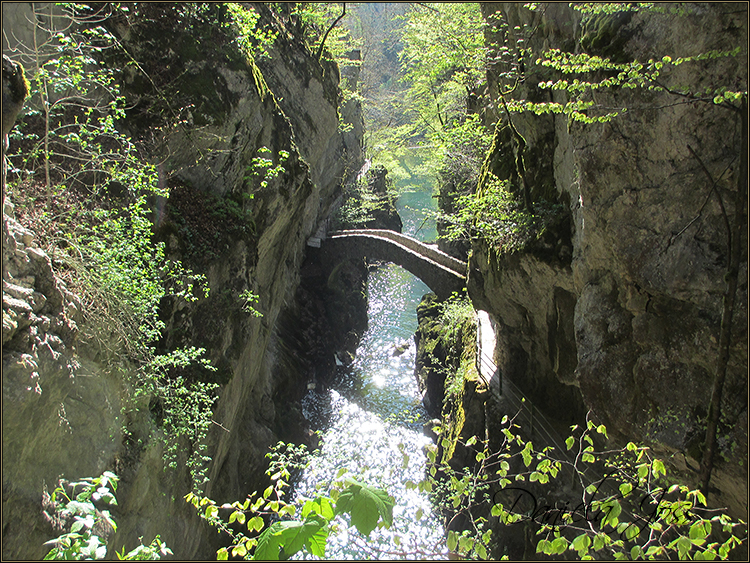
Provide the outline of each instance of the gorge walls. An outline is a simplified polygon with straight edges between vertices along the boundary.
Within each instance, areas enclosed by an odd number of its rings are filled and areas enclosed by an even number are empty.
[[[560,114],[513,113],[513,124],[525,141],[525,166],[533,198],[563,205],[559,219],[523,250],[511,253],[475,244],[471,258],[469,289],[476,306],[488,310],[498,325],[498,367],[545,412],[564,422],[579,421],[587,409],[617,437],[650,441],[667,449],[676,467],[697,469],[705,432],[705,419],[716,367],[728,255],[726,221],[746,211],[734,207],[742,173],[741,114],[706,100],[687,99],[664,91],[601,89],[592,94],[599,107],[629,109],[608,123],[582,124]],[[728,50],[747,41],[746,12],[735,4],[691,4],[682,15],[633,12],[624,17],[592,16],[586,17],[563,4],[540,4],[534,12],[518,3],[482,3],[482,12],[490,24],[486,35],[495,54],[505,41],[524,40],[535,56],[550,48],[610,57],[618,62]],[[747,410],[747,233],[741,241],[742,255],[729,361],[720,427],[721,456],[714,484],[719,490],[713,501],[746,518]],[[747,55],[714,58],[691,68],[675,67],[667,80],[703,91],[724,82],[747,84]],[[516,165],[516,154],[498,92],[510,87],[502,82],[503,63],[496,63],[489,71],[489,92],[499,117],[493,146],[483,169],[499,176]],[[566,91],[541,89],[537,85],[553,78],[546,67],[528,63],[523,80],[508,98],[565,103]]]
[[[129,106],[124,126],[133,138],[154,138],[152,160],[159,163],[159,180],[173,189],[168,201],[154,201],[155,235],[166,243],[168,253],[205,277],[211,293],[191,304],[167,298],[159,313],[168,327],[158,349],[165,352],[179,346],[203,346],[217,371],[213,377],[220,386],[208,438],[207,495],[221,503],[241,499],[264,483],[265,452],[279,440],[307,441],[301,411],[294,405],[306,388],[307,373],[294,358],[295,351],[285,340],[299,282],[307,241],[330,210],[346,179],[361,167],[361,139],[351,134],[345,139],[340,130],[338,70],[334,62],[316,59],[296,34],[292,20],[261,5],[255,6],[262,26],[277,33],[268,57],[246,60],[223,29],[194,15],[182,27],[174,22],[186,17],[181,6],[148,4],[105,22],[123,46],[109,63],[137,60],[138,65],[123,65],[122,84]],[[122,477],[115,517],[119,525],[113,548],[134,547],[142,535],[147,542],[158,533],[179,559],[213,557],[216,533],[207,528],[182,498],[190,489],[190,475],[182,460],[175,470],[164,471],[158,413],[147,404],[123,417],[119,407],[129,391],[126,373],[134,368],[117,348],[108,353],[75,336],[75,297],[39,287],[42,279],[54,280],[53,268],[25,284],[6,277],[6,262],[17,260],[44,265],[50,261],[34,249],[32,232],[18,230],[4,239],[3,440],[17,455],[3,456],[3,547],[3,557],[42,557],[42,542],[57,534],[42,520],[39,505],[43,484],[53,488],[61,473],[70,478],[96,475],[108,468]],[[32,330],[38,325],[58,339],[46,338],[55,367],[43,373],[32,365],[42,361],[44,333]],[[282,169],[272,177],[254,164],[266,157]],[[257,317],[244,307],[247,291],[257,295]],[[5,331],[7,315],[28,318]],[[42,316],[48,310],[60,318],[47,323]],[[40,378],[41,393],[34,393],[33,374]],[[355,108],[348,113],[349,120],[362,121]],[[196,446],[185,441],[183,456]],[[24,340],[19,335],[22,329],[34,333]],[[18,250],[5,245],[23,241]],[[177,115],[179,124],[165,125]]]

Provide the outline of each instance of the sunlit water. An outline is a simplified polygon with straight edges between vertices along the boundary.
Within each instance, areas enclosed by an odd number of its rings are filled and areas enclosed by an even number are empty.
[[[315,484],[322,484],[325,491],[341,469],[366,484],[383,488],[395,498],[394,521],[390,529],[375,529],[366,540],[341,521],[338,533],[329,536],[326,557],[332,559],[397,559],[440,558],[446,556],[444,532],[438,515],[434,513],[427,493],[405,487],[408,481],[418,483],[425,478],[426,459],[422,448],[432,441],[422,433],[422,426],[427,419],[420,398],[414,374],[415,348],[413,335],[417,327],[416,309],[421,297],[430,290],[423,282],[398,266],[386,264],[370,272],[368,285],[369,327],[362,339],[353,366],[339,369],[335,389],[310,391],[303,402],[304,415],[314,423],[318,423],[322,432],[322,446],[297,484],[297,495],[309,498],[315,496]],[[424,240],[434,236],[434,225],[424,225],[421,217],[408,207],[419,209],[432,205],[430,192],[402,196],[399,207],[406,233],[413,234],[422,226],[416,237]]]

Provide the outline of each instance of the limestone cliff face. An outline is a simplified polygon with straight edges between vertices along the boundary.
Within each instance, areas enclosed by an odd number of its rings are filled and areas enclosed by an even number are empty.
[[[715,366],[727,259],[727,232],[718,199],[703,167],[711,174],[729,217],[735,217],[734,200],[741,163],[739,114],[704,102],[689,102],[666,93],[601,90],[595,100],[604,107],[627,107],[631,110],[607,124],[581,125],[561,116],[513,115],[513,122],[527,143],[526,164],[533,196],[563,203],[567,211],[558,223],[524,251],[496,257],[482,246],[475,247],[470,264],[470,293],[477,304],[490,310],[499,327],[499,368],[548,413],[563,419],[577,418],[588,408],[613,432],[631,439],[655,440],[698,460]],[[582,49],[578,40],[583,35],[589,53],[626,60],[646,60],[656,55],[685,56],[747,44],[746,7],[703,4],[679,17],[638,12],[623,18],[589,22],[582,32],[580,15],[563,4],[542,5],[535,13],[516,3],[482,4],[485,18],[498,14],[507,22],[511,41],[516,27],[536,30],[528,45],[537,52],[547,48]],[[729,504],[739,516],[747,511],[737,462],[747,463],[747,242],[744,238],[729,369],[722,407],[724,418],[721,430],[725,462],[717,484],[727,494],[715,502]],[[747,54],[703,63],[697,76],[681,66],[674,81],[709,87],[733,76],[740,90],[747,84]],[[550,78],[541,67],[528,65],[526,79],[512,96],[537,101],[566,101],[563,93],[538,90],[537,84]],[[486,166],[500,170],[513,164],[514,155],[505,130],[499,127]],[[500,67],[490,71],[490,91],[497,94]],[[489,31],[488,38],[498,46],[503,38]]]
[[[347,147],[339,131],[338,100],[338,72],[335,65],[320,62],[283,26],[278,27],[279,34],[269,58],[257,61],[270,94],[262,96],[248,72],[226,69],[219,65],[215,70],[225,79],[220,98],[234,101],[222,110],[227,116],[196,133],[198,139],[216,139],[206,166],[183,168],[178,177],[194,187],[223,196],[253,192],[248,208],[254,223],[254,234],[229,242],[207,266],[209,285],[217,295],[214,301],[199,304],[197,310],[174,315],[172,327],[182,334],[182,342],[206,346],[214,363],[227,370],[228,381],[214,410],[215,427],[209,439],[212,459],[206,493],[220,502],[235,500],[255,490],[262,477],[267,449],[279,439],[304,442],[304,420],[295,402],[301,398],[309,372],[296,361],[294,346],[288,340],[288,322],[298,314],[293,306],[307,241],[328,212],[350,170],[361,163],[348,164],[347,153],[357,155],[355,148]],[[291,153],[280,178],[260,188],[244,179],[251,161],[262,147],[269,147],[274,162],[282,150]],[[260,320],[240,311],[237,301],[228,307],[215,304],[223,291],[235,296],[247,288],[261,296],[257,309],[264,315]],[[193,139],[173,140],[172,152],[185,162],[198,158],[201,147],[194,147],[195,132],[190,132]],[[192,544],[184,555],[211,555],[206,545]],[[257,6],[265,24],[273,20],[272,15],[262,6]]]
[[[162,125],[161,114],[184,117],[153,150],[163,181],[173,187],[171,198],[155,207],[155,228],[172,255],[206,276],[211,295],[192,304],[164,302],[162,316],[168,327],[161,349],[190,345],[205,347],[222,385],[214,409],[207,494],[220,503],[244,498],[262,483],[266,449],[278,440],[304,441],[304,420],[293,402],[301,397],[308,373],[294,361],[295,350],[283,341],[300,278],[307,239],[327,215],[350,171],[361,168],[361,139],[343,137],[339,128],[339,77],[336,65],[318,62],[281,19],[258,5],[263,25],[275,26],[279,33],[267,60],[254,70],[211,26],[177,30],[171,23],[178,5],[141,5],[128,20],[109,23],[140,69],[123,75],[123,90],[131,105],[126,127],[137,138]],[[4,533],[3,554],[12,557],[42,557],[41,543],[52,536],[39,519],[42,484],[53,486],[59,474],[79,478],[110,469],[120,474],[118,529],[112,548],[130,547],[159,533],[179,558],[213,557],[216,532],[209,532],[182,498],[191,485],[185,468],[165,473],[159,443],[149,438],[159,427],[146,408],[123,421],[119,412],[124,385],[117,372],[107,368],[103,358],[74,347],[74,313],[62,314],[75,300],[40,286],[54,286],[55,276],[31,243],[32,235],[12,228],[3,243],[4,259],[25,263],[4,285],[3,363],[33,366],[3,380],[4,405],[3,438],[19,455],[4,457],[3,521],[11,521],[20,514],[31,514],[15,534]],[[33,393],[34,361],[39,365],[49,343],[50,366],[41,401]],[[284,170],[266,181],[253,165],[253,158],[266,155]],[[258,294],[260,318],[243,311],[240,295],[246,289]],[[120,430],[126,424],[132,437],[124,441]],[[20,240],[18,248],[5,245]]]
[[[103,374],[91,379],[91,365],[76,356],[75,347],[81,303],[66,289],[64,283],[55,276],[50,259],[34,239],[34,234],[14,220],[12,204],[7,202],[3,216],[2,264],[3,280],[2,370],[3,374],[3,555],[43,557],[44,528],[41,518],[41,485],[54,485],[56,477],[64,473],[92,474],[103,469],[102,459],[112,458],[117,449],[120,429],[115,412],[120,403],[116,378]],[[102,395],[110,397],[111,403],[101,400]],[[84,457],[80,455],[83,450],[89,453]],[[38,545],[27,545],[36,540]]]

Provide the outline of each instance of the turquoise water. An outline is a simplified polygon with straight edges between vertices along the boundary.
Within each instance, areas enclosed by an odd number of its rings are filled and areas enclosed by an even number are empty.
[[[437,209],[437,201],[433,196],[432,185],[427,178],[420,178],[424,188],[420,188],[419,181],[416,187],[406,187],[414,185],[413,181],[408,184],[397,182],[395,188],[403,190],[398,202],[399,213],[402,219],[403,227],[403,232],[423,242],[435,242],[437,237],[436,223],[431,213]]]
[[[365,541],[358,533],[349,534],[346,524],[341,524],[339,533],[329,537],[326,557],[332,559],[389,559],[442,558],[446,556],[444,533],[439,517],[434,513],[427,494],[405,486],[406,481],[418,482],[424,479],[426,463],[423,447],[432,441],[422,433],[422,424],[427,421],[414,376],[415,345],[413,335],[417,327],[416,308],[423,295],[429,291],[426,285],[410,273],[391,263],[370,272],[368,284],[369,329],[364,334],[352,368],[339,368],[339,384],[326,392],[310,391],[303,404],[307,416],[314,419],[330,407],[330,417],[322,427],[322,446],[297,485],[297,494],[308,498],[314,496],[316,483],[329,484],[341,469],[369,485],[385,488],[395,499],[394,522],[390,529],[375,529]],[[424,222],[424,209],[435,206],[430,185],[424,191],[405,194],[399,199],[399,209],[406,233],[425,241],[434,240],[434,221]]]

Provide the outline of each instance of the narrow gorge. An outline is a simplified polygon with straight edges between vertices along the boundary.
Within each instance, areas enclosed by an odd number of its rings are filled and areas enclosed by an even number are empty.
[[[582,4],[510,3],[3,3],[3,559],[42,559],[64,534],[85,533],[78,554],[109,557],[151,544],[147,556],[181,559],[322,557],[348,559],[647,558],[740,558],[747,555],[747,15],[747,3]],[[107,505],[107,486],[64,507],[62,489],[102,475],[115,475],[117,505]]]

